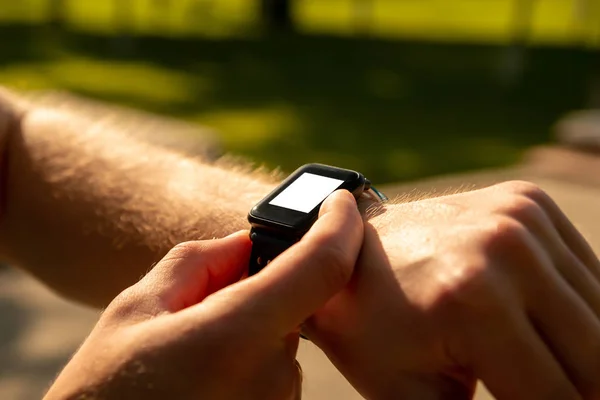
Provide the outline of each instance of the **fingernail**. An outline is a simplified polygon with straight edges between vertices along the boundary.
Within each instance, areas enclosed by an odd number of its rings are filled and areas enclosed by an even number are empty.
[[[244,236],[248,236],[249,235],[249,231],[247,230],[239,230],[241,231],[237,231],[226,236],[223,238],[229,238],[244,235]]]
[[[330,207],[337,202],[343,201],[347,201],[350,196],[354,202],[354,197],[350,193],[350,192],[344,189],[333,191],[322,204],[319,215],[322,215],[330,211]]]

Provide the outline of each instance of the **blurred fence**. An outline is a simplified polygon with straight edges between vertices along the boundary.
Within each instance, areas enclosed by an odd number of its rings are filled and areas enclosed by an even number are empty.
[[[565,112],[600,104],[600,0],[18,0],[0,0],[0,84],[24,90],[60,89],[89,97],[173,116],[212,127],[219,132],[225,150],[287,171],[308,160],[343,165],[362,171],[382,183],[460,171],[501,166],[515,162],[529,146],[549,142],[551,127]],[[359,145],[365,136],[374,138],[367,149]]]
[[[522,40],[539,43],[596,46],[600,41],[600,2],[596,0],[380,0],[112,0],[90,1],[64,0],[0,0],[0,21],[9,22],[48,23],[80,29],[110,33],[126,31],[135,34],[185,35],[208,35],[217,36],[246,35],[267,29],[343,35],[363,35],[392,38],[410,38],[443,41],[489,42],[500,43]]]

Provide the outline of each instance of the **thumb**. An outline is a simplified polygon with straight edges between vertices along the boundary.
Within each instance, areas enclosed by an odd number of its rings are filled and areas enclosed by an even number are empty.
[[[308,233],[297,243],[276,258],[259,274],[255,275],[212,296],[207,301],[207,305],[213,301],[226,302],[232,317],[239,321],[253,320],[262,326],[259,331],[284,335],[297,327],[349,283],[362,244],[363,234],[363,223],[354,198],[348,191],[340,190],[335,192],[322,204],[320,217]]]
[[[251,244],[247,231],[241,231],[222,239],[186,242],[179,244],[169,251],[161,261],[135,286],[148,297],[154,296],[159,298],[167,311],[175,312],[200,302],[210,294],[236,282],[240,279],[247,265],[251,249]]]

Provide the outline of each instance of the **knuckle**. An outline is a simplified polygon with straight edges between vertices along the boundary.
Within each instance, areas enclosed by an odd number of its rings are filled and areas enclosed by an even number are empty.
[[[525,198],[536,203],[539,209],[547,208],[549,206],[556,204],[550,195],[538,185],[531,182],[523,181],[511,181],[498,185],[501,187],[509,194]]]
[[[522,223],[527,226],[538,226],[544,223],[543,221],[547,219],[547,215],[545,210],[544,205],[552,201],[540,188],[533,184],[526,182],[517,182],[516,184],[519,188],[510,192],[507,196],[503,196],[500,201],[496,206],[496,210],[497,214],[503,215]]]
[[[124,290],[118,295],[113,300],[106,309],[103,314],[103,318],[108,318],[112,320],[119,320],[127,318],[138,311],[144,299],[134,285]]]
[[[480,239],[481,244],[486,253],[491,255],[498,251],[513,251],[519,249],[529,241],[528,236],[528,231],[525,225],[520,221],[514,218],[507,216],[499,216],[491,219],[490,223],[481,228]]]
[[[438,306],[454,308],[458,305],[461,310],[464,305],[477,305],[480,303],[474,300],[480,298],[482,293],[487,293],[491,283],[490,275],[485,263],[473,259],[460,264],[456,264],[451,268],[443,272],[436,274],[435,279],[437,296],[435,300]]]
[[[527,229],[517,220],[507,217],[495,217],[477,227],[477,233],[472,242],[467,253],[463,247],[459,252],[452,252],[444,261],[445,268],[438,268],[433,276],[434,280],[432,305],[435,310],[441,311],[443,315],[455,315],[459,318],[465,314],[475,315],[479,318],[486,318],[491,317],[502,309],[502,305],[506,303],[506,293],[511,290],[509,286],[512,281],[506,279],[506,275],[513,275],[511,262],[498,262],[516,252],[530,251]]]
[[[513,284],[517,282],[528,283],[537,282],[539,278],[547,274],[552,264],[548,264],[547,251],[540,246],[533,233],[529,230],[524,222],[504,216],[496,219],[491,228],[487,228],[481,243],[481,250],[486,258],[493,263],[493,269],[504,276],[507,280]]]
[[[173,261],[191,259],[195,259],[201,256],[204,251],[204,245],[199,241],[186,241],[188,242],[183,242],[176,245],[167,253],[163,259],[163,261]]]
[[[543,216],[543,210],[537,202],[526,196],[519,195],[517,196],[512,196],[506,199],[500,207],[500,212],[505,215],[519,221],[527,222],[533,219],[539,218]]]
[[[495,261],[494,265],[496,269],[500,269],[505,273],[511,276],[525,269],[536,274],[542,271],[543,262],[538,253],[538,249],[532,234],[523,222],[506,216],[502,216],[497,218],[487,227],[482,235],[481,242],[481,248],[483,253],[487,259]]]
[[[516,181],[510,181],[499,184],[498,187],[502,189],[511,194],[524,196],[533,199],[537,199],[541,197],[547,196],[545,192],[537,185],[531,182],[515,180]]]

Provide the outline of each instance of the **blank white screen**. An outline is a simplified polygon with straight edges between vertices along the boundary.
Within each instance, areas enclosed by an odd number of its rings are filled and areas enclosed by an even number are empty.
[[[304,173],[282,192],[273,199],[269,204],[286,208],[306,213],[310,212],[314,208],[343,183],[343,180],[336,179],[317,175],[309,173]]]

